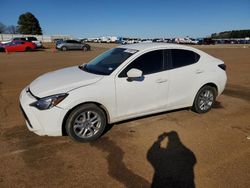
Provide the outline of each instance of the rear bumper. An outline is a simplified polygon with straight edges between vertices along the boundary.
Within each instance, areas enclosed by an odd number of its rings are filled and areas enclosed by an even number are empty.
[[[40,42],[33,42],[36,46],[37,48],[41,48],[42,47],[42,43]]]
[[[20,99],[20,107],[23,114],[25,118],[26,124],[28,129],[33,132],[39,135],[57,136],[61,136],[62,134],[62,127],[63,119],[66,113],[67,112],[63,109],[56,107],[46,110],[39,110],[34,107],[30,106],[31,103],[36,101],[37,99],[34,98],[31,94],[27,92],[27,89],[25,89],[21,92]]]
[[[225,71],[223,71],[222,74],[221,73],[218,77],[218,96],[222,94],[225,89],[227,81],[227,76]]]

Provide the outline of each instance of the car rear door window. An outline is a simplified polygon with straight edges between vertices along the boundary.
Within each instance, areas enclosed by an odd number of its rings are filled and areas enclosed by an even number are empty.
[[[172,65],[171,68],[177,68],[193,64],[199,61],[200,56],[196,53],[192,51],[188,50],[176,49],[172,49],[171,52],[172,61]]]
[[[144,54],[139,57],[136,59],[131,63],[120,73],[118,77],[127,77],[127,73],[130,69],[135,68],[141,70],[143,73],[143,75],[151,74],[163,71],[163,50],[156,50]]]
[[[78,44],[79,42],[75,40],[71,40],[71,43]]]

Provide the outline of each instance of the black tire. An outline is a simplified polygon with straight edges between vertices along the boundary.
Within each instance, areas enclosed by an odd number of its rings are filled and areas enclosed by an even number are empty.
[[[32,50],[30,47],[26,47],[25,51],[28,52]]]
[[[105,129],[107,123],[106,118],[104,111],[94,104],[85,104],[76,108],[71,112],[66,121],[66,131],[69,136],[74,140],[81,142],[86,142],[95,140],[101,136]],[[96,124],[92,122],[97,121]],[[95,120],[90,120],[93,119]]]
[[[200,113],[205,113],[209,111],[210,111],[214,104],[216,99],[217,92],[215,88],[211,86],[207,85],[205,85],[200,89],[196,95],[192,108],[193,111],[202,114]]]
[[[6,48],[1,48],[0,46],[0,52],[8,52],[4,49]]]
[[[66,46],[62,46],[61,49],[63,51],[67,51],[68,50]]]

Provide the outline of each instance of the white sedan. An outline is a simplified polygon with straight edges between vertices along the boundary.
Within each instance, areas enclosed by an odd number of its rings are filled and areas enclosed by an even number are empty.
[[[59,136],[65,133],[78,141],[87,141],[94,140],[101,136],[108,124],[124,120],[155,113],[187,107],[191,107],[196,113],[204,113],[209,111],[212,107],[216,99],[224,90],[227,78],[225,70],[226,66],[224,62],[205,53],[195,48],[179,45],[160,43],[139,43],[141,44],[124,45],[110,50],[102,54],[91,61],[88,64],[66,68],[45,74],[39,77],[35,80],[21,92],[20,99],[20,105],[26,120],[27,127],[32,131],[39,135]]]

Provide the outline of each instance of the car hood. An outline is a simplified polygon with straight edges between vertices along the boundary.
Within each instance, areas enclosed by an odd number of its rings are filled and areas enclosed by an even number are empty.
[[[39,77],[32,82],[29,87],[33,95],[40,98],[60,93],[65,93],[71,90],[88,85],[92,84],[98,81],[104,77],[102,75],[98,75],[86,72],[80,69],[80,68],[76,66],[74,67],[70,67],[47,73]]]

